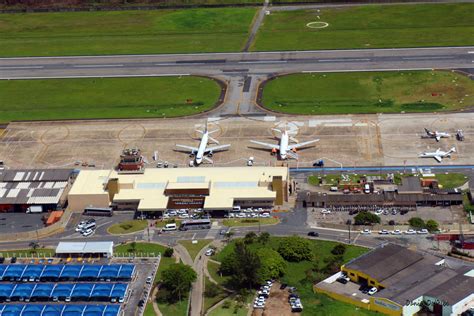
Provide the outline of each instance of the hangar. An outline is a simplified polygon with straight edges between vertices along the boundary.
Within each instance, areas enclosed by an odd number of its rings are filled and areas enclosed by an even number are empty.
[[[344,272],[352,281],[344,285],[336,281],[339,273],[317,284],[315,288],[317,292],[324,293],[336,299],[388,315],[413,315],[420,311],[423,306],[435,315],[458,315],[474,306],[474,265],[452,259],[439,257],[429,254],[408,249],[399,245],[389,243],[381,246],[349,262],[341,267],[341,272]],[[377,287],[378,291],[372,295],[363,294],[358,287],[361,286]]]
[[[130,210],[148,212],[162,211],[168,209],[203,209],[208,211],[219,210],[230,210],[237,205],[244,207],[272,207],[276,205],[281,205],[288,199],[289,172],[287,167],[233,167],[223,168],[215,167],[211,168],[195,168],[145,169],[143,173],[133,174],[124,174],[111,170],[84,170],[80,172],[68,195],[69,208],[75,211],[81,211],[89,207],[112,207],[117,210]]]

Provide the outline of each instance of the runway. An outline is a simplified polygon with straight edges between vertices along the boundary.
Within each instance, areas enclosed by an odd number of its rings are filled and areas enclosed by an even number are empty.
[[[378,49],[344,50],[264,52],[238,53],[165,54],[159,55],[78,56],[74,57],[46,57],[4,58],[0,59],[0,79],[55,78],[143,76],[202,75],[220,77],[226,77],[248,75],[270,75],[279,73],[386,70],[411,69],[465,69],[473,67],[474,55],[474,46],[467,47],[409,48],[399,49]]]

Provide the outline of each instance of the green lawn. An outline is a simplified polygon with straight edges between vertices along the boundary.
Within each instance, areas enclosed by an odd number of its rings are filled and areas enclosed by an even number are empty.
[[[226,284],[230,278],[229,276],[220,276],[222,275],[218,272],[219,270],[220,264],[216,263],[217,262],[208,261],[207,266],[210,276],[218,283],[221,285],[225,286]]]
[[[446,71],[393,71],[389,72],[363,72],[296,74],[279,77],[268,82],[264,88],[263,99],[264,106],[274,111],[298,114],[337,114],[372,113],[427,112],[458,110],[474,103],[474,82],[466,76]]]
[[[205,111],[213,107],[218,100],[221,92],[220,86],[213,80],[200,77],[185,76],[178,77],[101,78],[71,79],[21,80],[0,80],[0,122],[9,122],[15,120],[44,120],[67,119],[120,118],[159,117],[169,117],[189,115]]]
[[[8,250],[4,250],[0,251],[0,256],[6,258],[15,257],[22,258],[20,257],[38,258],[51,257],[55,255],[55,251],[54,249],[44,248],[40,248],[35,250],[31,249],[24,249]]]
[[[438,180],[439,186],[440,184],[443,188],[448,189],[456,188],[463,185],[464,184],[469,180],[468,177],[463,174],[459,173],[449,173],[445,174],[436,174],[435,178]]]
[[[161,301],[158,293],[158,306],[163,316],[186,316],[187,314],[187,310],[188,298],[186,297],[174,304],[169,304],[162,300]]]
[[[180,219],[170,219],[166,220],[157,220],[155,223],[155,227],[156,227],[160,228],[165,226],[166,224],[171,223],[176,223],[177,227],[179,228],[181,221]]]
[[[231,303],[229,308],[224,308],[223,304],[222,304],[212,311],[210,312],[208,316],[244,316],[248,315],[248,310],[247,306],[239,307],[237,302],[234,298],[233,296],[225,300],[232,302]],[[250,304],[253,298],[250,294],[246,300],[246,305]]]
[[[227,292],[221,287],[213,283],[206,276],[205,281],[205,289],[207,289],[211,287],[217,289],[215,295],[211,296],[206,295],[206,291],[204,294],[204,300],[203,307],[204,313],[211,307],[226,297],[230,294]]]
[[[108,228],[108,233],[111,234],[117,235],[133,233],[135,232],[142,231],[147,227],[148,223],[148,221],[144,220],[130,220],[128,221],[124,221],[113,225]]]
[[[312,283],[307,280],[306,270],[307,271],[316,265],[322,268],[325,264],[325,260],[332,257],[331,251],[338,243],[329,241],[315,240],[310,240],[313,254],[313,261],[304,261],[297,263],[291,262],[287,262],[287,272],[281,279],[281,281],[297,288],[305,308],[302,315],[374,315],[376,314],[365,310],[358,310],[355,306],[334,300],[324,295],[318,294],[313,292]],[[368,249],[356,246],[346,245],[346,250],[343,257],[344,263],[367,252]],[[256,243],[249,247],[266,247],[274,249],[278,248],[279,241],[285,237],[272,237],[266,246]],[[234,246],[235,242],[231,242],[216,255],[216,260],[220,261],[231,252]],[[221,315],[219,314],[210,314],[213,315]]]
[[[272,225],[280,223],[278,218],[236,218],[234,219],[226,219],[223,221],[223,225],[226,226],[232,227],[239,226],[250,226],[267,225]]]
[[[311,175],[309,176],[308,177],[308,183],[314,186],[316,186],[320,184],[320,179],[317,177],[319,176]]]
[[[386,48],[440,46],[458,46],[474,44],[474,20],[472,16],[474,8],[474,4],[465,3],[461,4],[427,4],[405,5],[366,5],[351,7],[327,8],[321,8],[319,13],[316,9],[306,10],[273,12],[265,18],[264,22],[258,33],[252,50],[260,51],[285,50],[340,49],[349,48]],[[327,27],[318,29],[306,27],[307,23],[316,21],[329,23]]]
[[[166,249],[166,247],[162,245],[154,243],[140,242],[136,242],[135,246],[135,250],[133,250],[132,243],[123,244],[117,245],[114,249],[114,253],[119,256],[129,256],[133,254],[136,256],[156,256],[160,253],[163,254]]]
[[[244,44],[253,18],[256,12],[256,8],[206,8],[200,9],[89,12],[5,14],[0,14],[0,53],[0,57],[21,56],[95,55],[118,54],[144,54],[239,51]]]
[[[152,303],[150,303],[150,302],[146,304],[146,306],[143,316],[156,316],[155,311],[154,311]]]
[[[209,244],[212,240],[208,239],[203,239],[205,240],[197,240],[197,243],[193,244],[191,240],[182,240],[178,241],[179,243],[185,247],[192,259],[194,261],[197,255],[201,250],[203,248]]]

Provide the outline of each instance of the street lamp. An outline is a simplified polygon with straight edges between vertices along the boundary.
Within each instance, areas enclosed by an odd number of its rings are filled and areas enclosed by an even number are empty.
[[[348,234],[349,244],[351,244],[351,226],[352,222],[351,219],[348,219],[346,222],[346,223],[348,226]]]

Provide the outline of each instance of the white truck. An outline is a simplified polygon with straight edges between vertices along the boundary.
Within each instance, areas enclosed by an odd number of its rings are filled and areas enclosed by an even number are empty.
[[[37,206],[31,206],[27,208],[26,213],[42,213],[43,211],[43,209],[41,205]]]

